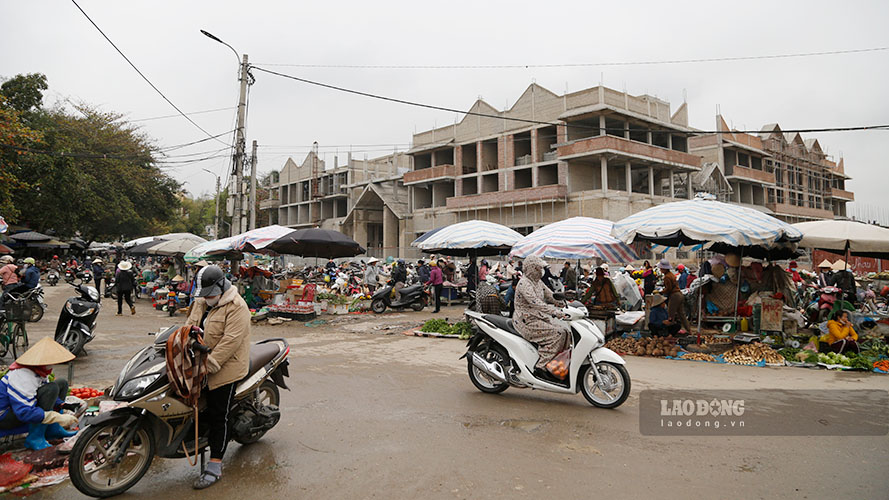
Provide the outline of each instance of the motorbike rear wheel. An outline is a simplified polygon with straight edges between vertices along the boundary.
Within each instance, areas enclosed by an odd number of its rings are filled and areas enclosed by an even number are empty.
[[[486,393],[493,394],[501,393],[509,387],[508,383],[498,381],[491,378],[476,367],[472,362],[471,358],[467,356],[469,378],[475,387],[481,391]],[[493,345],[484,353],[485,347],[479,347],[476,351],[485,358],[486,361],[496,363],[501,366],[503,373],[508,373],[509,367],[509,358],[504,349],[497,345]]]
[[[122,425],[126,419],[116,419],[93,426],[89,426],[79,435],[70,455],[69,464],[69,472],[72,482],[78,491],[86,495],[99,498],[109,497],[121,494],[136,484],[149,469],[155,454],[155,446],[153,435],[143,428],[137,428],[134,435],[119,464],[114,464],[112,459],[119,450],[119,439],[131,429]]]
[[[36,301],[32,301],[31,314],[28,320],[30,322],[39,322],[44,315],[44,309],[40,303]]]
[[[580,390],[589,403],[600,408],[612,409],[621,405],[629,396],[631,385],[629,374],[623,365],[607,362],[601,362],[596,365],[599,373],[593,373],[593,365],[589,364],[583,367],[580,372]]]
[[[387,307],[383,299],[375,299],[371,305],[371,309],[374,313],[379,314],[384,313]]]
[[[256,402],[257,406],[265,406],[272,405],[280,407],[280,393],[276,384],[270,380],[265,380],[257,390]],[[258,432],[246,437],[236,437],[235,441],[242,445],[246,445],[254,443],[263,437],[267,430]]]
[[[423,310],[426,306],[427,304],[427,299],[424,295],[420,300],[411,303],[410,307],[415,311],[419,312]]]

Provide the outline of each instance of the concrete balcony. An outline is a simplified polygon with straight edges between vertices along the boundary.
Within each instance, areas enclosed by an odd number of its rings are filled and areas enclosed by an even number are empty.
[[[836,188],[831,188],[831,197],[849,201],[854,201],[854,195],[852,192]]]
[[[277,209],[281,204],[279,199],[267,199],[261,201],[259,205],[260,210]]]
[[[559,160],[564,160],[592,155],[612,153],[645,161],[652,161],[663,164],[694,169],[700,169],[702,160],[700,156],[664,148],[609,135],[605,135],[578,140],[558,147]]]
[[[403,184],[408,185],[432,182],[440,180],[454,180],[456,176],[456,167],[453,165],[445,164],[423,169],[406,172],[403,177]]]
[[[738,179],[748,181],[753,181],[757,183],[769,185],[775,185],[775,174],[739,165],[735,165],[726,169],[726,179]]]
[[[446,205],[447,209],[480,208],[515,203],[522,204],[549,201],[563,201],[567,199],[567,185],[547,185],[535,187],[501,191],[447,198]]]
[[[820,219],[833,219],[835,214],[830,210],[820,209],[808,207],[803,207],[782,203],[767,203],[765,207],[771,210],[777,215],[785,215],[796,216]]]

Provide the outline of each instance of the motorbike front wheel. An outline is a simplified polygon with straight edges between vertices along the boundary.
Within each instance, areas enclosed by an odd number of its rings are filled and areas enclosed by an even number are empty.
[[[69,464],[69,475],[76,489],[86,495],[99,498],[109,497],[121,494],[136,484],[148,470],[155,455],[155,444],[152,435],[142,427],[138,428],[119,462],[115,463],[114,458],[120,450],[121,441],[131,428],[123,426],[125,419],[118,419],[102,423],[95,426],[89,426],[79,435],[70,455]]]
[[[55,339],[56,341],[76,356],[80,353],[86,342],[86,338],[78,328],[71,328],[67,335],[67,341],[61,336]]]
[[[621,405],[629,396],[631,385],[629,374],[623,365],[607,362],[601,362],[596,365],[596,372],[593,371],[593,365],[589,364],[582,368],[580,374],[580,390],[589,403],[600,408],[612,409]]]
[[[381,299],[375,299],[371,305],[371,309],[374,313],[379,314],[383,313],[386,309],[386,303]]]

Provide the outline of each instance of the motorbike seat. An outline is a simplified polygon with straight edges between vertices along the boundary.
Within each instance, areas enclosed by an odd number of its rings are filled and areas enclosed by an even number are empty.
[[[280,353],[280,349],[278,343],[266,343],[262,344],[255,344],[250,347],[250,361],[247,375],[243,378],[248,378],[254,374],[276,357]]]
[[[401,289],[400,292],[404,295],[412,293],[422,288],[422,284],[413,284],[415,285],[406,286]]]
[[[521,334],[515,329],[513,320],[502,316],[490,314],[487,314],[482,317],[486,320],[493,324],[498,328],[504,330],[517,336],[521,336]]]

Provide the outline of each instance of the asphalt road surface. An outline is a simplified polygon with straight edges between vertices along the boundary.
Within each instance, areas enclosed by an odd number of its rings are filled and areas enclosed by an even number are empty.
[[[469,382],[461,340],[407,337],[399,333],[433,316],[428,311],[330,317],[327,324],[311,327],[295,324],[253,326],[253,338],[286,337],[291,344],[289,391],[282,391],[282,420],[260,442],[246,447],[232,443],[226,455],[222,482],[206,491],[194,492],[190,486],[198,471],[184,460],[156,459],[144,479],[120,498],[506,498],[886,498],[889,487],[889,437],[652,437],[639,434],[639,391],[646,389],[889,389],[889,376],[784,368],[762,368],[627,357],[633,387],[631,397],[617,410],[595,409],[581,395],[569,396],[512,388],[499,395],[482,394]],[[88,355],[75,361],[74,383],[103,388],[111,384],[129,356],[151,340],[146,333],[184,320],[151,309],[149,300],[137,301],[137,315],[115,316],[116,304],[103,302],[96,340],[87,346]],[[48,312],[42,322],[28,325],[32,343],[50,333],[71,287],[61,285],[47,290]],[[69,482],[38,492],[37,498],[84,498]],[[463,314],[456,305],[443,313],[453,321]],[[793,410],[805,414],[805,405]]]

